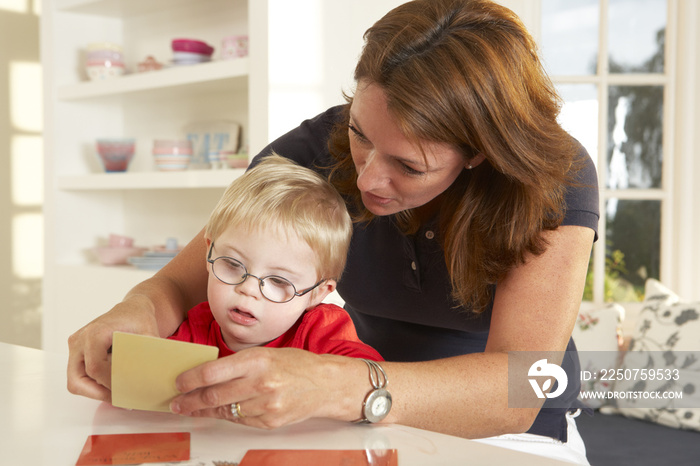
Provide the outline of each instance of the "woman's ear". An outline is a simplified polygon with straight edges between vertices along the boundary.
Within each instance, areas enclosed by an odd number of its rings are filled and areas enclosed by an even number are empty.
[[[336,289],[337,283],[334,279],[328,279],[311,292],[312,295],[310,301],[309,305],[306,310],[311,309],[317,306],[331,293]]]
[[[479,165],[480,164],[485,160],[485,157],[483,153],[478,153],[469,160],[464,166],[468,169],[472,169]]]

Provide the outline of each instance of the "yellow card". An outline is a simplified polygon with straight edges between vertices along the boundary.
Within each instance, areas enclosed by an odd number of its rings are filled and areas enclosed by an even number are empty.
[[[114,332],[112,352],[112,406],[130,409],[170,412],[169,405],[172,399],[179,394],[175,386],[175,379],[181,373],[205,362],[217,359],[219,351],[217,347],[120,332]]]

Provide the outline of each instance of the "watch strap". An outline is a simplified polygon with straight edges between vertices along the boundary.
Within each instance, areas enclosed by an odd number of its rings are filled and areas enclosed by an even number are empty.
[[[361,423],[365,424],[373,422],[367,418],[366,411],[367,404],[374,393],[380,390],[386,393],[390,399],[390,395],[386,389],[388,382],[388,378],[384,370],[378,362],[367,359],[359,358],[367,364],[369,371],[369,376],[370,382],[373,388],[367,394],[362,403],[362,409],[363,417],[352,422],[357,423]]]

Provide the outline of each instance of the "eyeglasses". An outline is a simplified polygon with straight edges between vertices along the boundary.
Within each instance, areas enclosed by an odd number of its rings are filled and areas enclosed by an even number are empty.
[[[294,285],[288,280],[280,276],[274,275],[269,275],[261,278],[248,273],[245,265],[236,259],[230,257],[222,256],[212,259],[212,255],[214,243],[212,241],[208,255],[207,260],[212,266],[212,270],[215,276],[222,282],[229,285],[238,285],[243,283],[248,277],[252,277],[258,280],[261,293],[263,297],[272,302],[277,303],[285,303],[290,301],[297,296],[303,296],[319,286],[327,280],[323,279],[311,287],[300,291],[297,291]]]

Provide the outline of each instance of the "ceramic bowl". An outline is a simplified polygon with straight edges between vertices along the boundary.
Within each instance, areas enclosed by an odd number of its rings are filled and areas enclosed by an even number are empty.
[[[178,63],[199,63],[211,61],[211,56],[203,54],[190,52],[179,52],[175,51],[173,54],[173,62]]]
[[[138,247],[112,247],[106,246],[104,247],[97,247],[93,250],[97,256],[99,261],[103,265],[117,265],[128,264],[128,258],[133,257],[140,257],[149,249]]]
[[[122,235],[114,234],[110,234],[108,241],[109,246],[113,248],[118,247],[124,247],[128,248],[133,247],[134,239],[131,237]]]
[[[154,155],[155,163],[157,169],[161,171],[174,171],[185,170],[188,166],[191,160],[192,155],[178,154],[173,155]]]
[[[152,153],[155,155],[191,155],[193,151],[191,141],[186,139],[180,140],[156,140],[154,141]]]
[[[214,48],[205,42],[197,40],[191,39],[173,39],[171,45],[173,52],[190,52],[210,56],[214,53]]]
[[[121,64],[110,64],[108,67],[104,64],[100,64],[96,65],[90,65],[86,66],[86,71],[89,79],[93,81],[99,81],[114,78],[125,74],[125,67]]]
[[[226,153],[225,160],[229,168],[246,168],[249,163],[247,154],[230,153]]]
[[[106,42],[88,43],[86,55],[86,62],[85,62],[87,74],[90,80],[102,80],[120,76],[125,74],[125,68],[122,48],[117,44]]]
[[[110,172],[121,172],[126,171],[129,163],[133,157],[135,149],[135,139],[131,138],[119,138],[109,139],[106,138],[97,140],[97,152],[103,164],[105,171]]]

